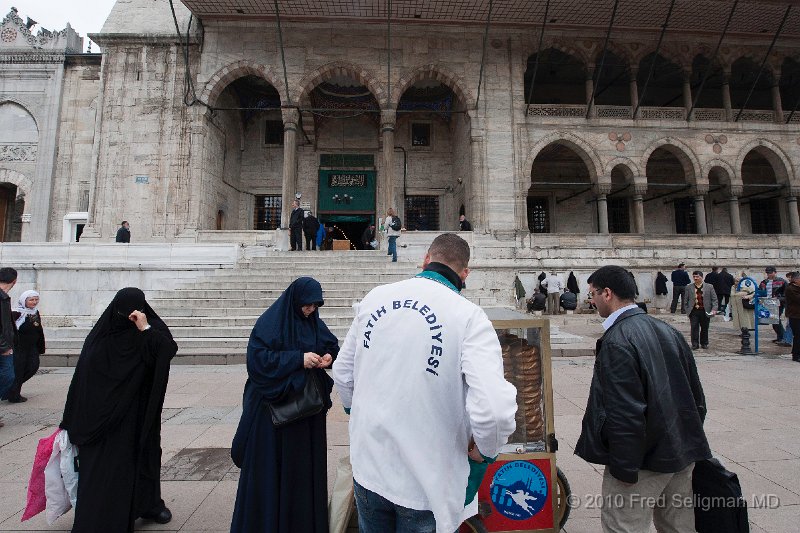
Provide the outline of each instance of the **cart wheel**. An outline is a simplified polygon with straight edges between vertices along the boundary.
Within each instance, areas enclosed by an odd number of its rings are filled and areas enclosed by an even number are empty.
[[[482,522],[479,516],[476,515],[469,518],[461,524],[459,529],[459,533],[488,533],[488,531]]]
[[[563,528],[569,516],[571,509],[570,501],[571,489],[566,476],[562,470],[557,467],[557,479],[556,498],[555,521],[559,524],[559,529]]]

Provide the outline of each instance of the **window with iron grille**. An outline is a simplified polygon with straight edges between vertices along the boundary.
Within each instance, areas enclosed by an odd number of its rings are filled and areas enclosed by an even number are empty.
[[[781,228],[779,204],[777,199],[753,199],[749,200],[751,220],[751,229],[753,234],[781,234]]]
[[[283,145],[284,131],[283,122],[279,120],[267,120],[265,128],[265,144],[272,145]]]
[[[431,145],[431,125],[428,123],[412,123],[411,128],[411,144],[415,147],[427,147]]]
[[[282,197],[279,195],[255,195],[254,223],[254,229],[259,230],[273,230],[279,228],[280,224],[280,220],[282,203]]]
[[[405,214],[404,227],[409,230],[430,231],[439,231],[439,196],[407,196],[405,203]]]
[[[630,222],[628,202],[628,198],[609,198],[607,201],[609,228],[610,233],[630,233]]]
[[[531,197],[530,195],[527,199],[527,215],[529,231],[533,233],[550,233],[549,197]]]
[[[693,199],[690,197],[685,197],[674,200],[676,234],[697,234],[697,229],[696,216]]]

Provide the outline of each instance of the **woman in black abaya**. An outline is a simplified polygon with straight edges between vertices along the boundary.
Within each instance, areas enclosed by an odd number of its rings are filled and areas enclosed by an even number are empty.
[[[323,305],[321,284],[311,278],[306,277],[295,280],[258,320],[251,334],[247,351],[248,378],[243,394],[243,413],[232,445],[231,456],[241,471],[230,533],[328,533],[327,507],[326,415],[333,383],[323,369],[330,366],[339,349],[338,341],[319,317],[317,308]],[[292,391],[302,390],[305,384],[305,369],[313,369],[322,388],[326,406],[326,411],[279,428],[273,426],[268,404]]]
[[[143,292],[136,288],[126,288],[119,291],[93,328],[85,341],[68,393],[61,428],[67,430],[71,442],[78,446],[79,481],[73,533],[132,533],[134,521],[141,516],[164,524],[172,518],[160,495],[160,416],[168,381],[170,361],[177,351],[177,347],[168,328],[147,303]]]

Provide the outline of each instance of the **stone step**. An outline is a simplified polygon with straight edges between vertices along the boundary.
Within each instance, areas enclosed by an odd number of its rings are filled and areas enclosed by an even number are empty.
[[[194,309],[218,309],[224,311],[223,315],[229,315],[233,312],[240,312],[251,315],[259,315],[278,299],[274,298],[265,298],[252,300],[236,299],[225,300],[217,299],[163,298],[149,300],[150,305],[159,315],[172,316],[214,316],[210,315],[193,313]],[[361,297],[355,295],[349,298],[325,298],[325,306],[342,307],[350,307],[355,302],[359,301]]]
[[[174,339],[178,346],[180,351],[185,351],[189,353],[193,353],[198,349],[214,349],[237,350],[243,352],[246,350],[249,336],[249,331],[247,335],[241,338],[227,337],[175,337]],[[65,338],[50,340],[47,343],[47,354],[57,353],[64,350],[80,350],[85,340],[85,336],[75,338]],[[340,339],[340,343],[344,340],[348,327],[331,328],[331,332]]]
[[[154,302],[179,298],[184,299],[219,299],[226,300],[255,299],[260,301],[265,298],[276,299],[283,293],[285,289],[264,289],[221,288],[210,284],[202,288],[182,288],[174,290],[155,290],[147,292],[147,298],[149,302]],[[363,295],[359,290],[339,289],[323,290],[323,296],[327,302],[329,298],[343,298],[362,297]]]
[[[268,278],[252,281],[241,281],[233,278],[229,280],[220,281],[215,279],[198,282],[197,281],[180,285],[180,289],[217,289],[278,290],[281,292],[287,288],[291,281],[281,282],[275,282]],[[360,291],[364,294],[381,283],[361,280],[355,281],[340,281],[325,283],[321,284],[324,293],[330,290],[346,290],[348,289]]]
[[[273,285],[282,285],[284,289],[299,277],[307,276],[315,279],[323,286],[323,290],[331,283],[371,282],[373,286],[409,279],[412,275],[405,273],[376,273],[364,270],[343,269],[337,273],[327,273],[321,270],[316,272],[302,273],[294,271],[272,271],[266,270],[261,272],[253,273],[246,271],[242,272],[221,274],[212,278],[203,278],[192,280],[192,284],[205,283],[213,284],[231,282],[257,282],[261,283],[268,282]]]

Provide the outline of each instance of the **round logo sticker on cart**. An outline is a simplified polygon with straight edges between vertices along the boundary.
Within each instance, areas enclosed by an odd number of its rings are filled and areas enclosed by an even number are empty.
[[[493,477],[490,489],[491,499],[496,509],[505,517],[514,520],[527,520],[539,513],[546,503],[549,491],[545,476],[539,467],[527,461],[512,461],[499,468]]]

